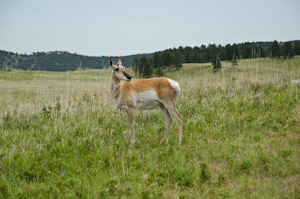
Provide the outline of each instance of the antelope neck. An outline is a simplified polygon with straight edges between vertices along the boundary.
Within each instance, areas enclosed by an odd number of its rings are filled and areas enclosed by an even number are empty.
[[[113,97],[116,99],[119,97],[120,93],[120,81],[119,79],[115,77],[114,72],[112,75],[112,82],[111,89]]]

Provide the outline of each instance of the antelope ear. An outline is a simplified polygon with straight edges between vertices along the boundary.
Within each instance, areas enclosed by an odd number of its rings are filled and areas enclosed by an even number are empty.
[[[122,58],[119,58],[118,63],[119,66],[123,65],[122,64]]]
[[[110,66],[114,67],[113,66],[113,62],[111,58],[110,56],[109,61]]]

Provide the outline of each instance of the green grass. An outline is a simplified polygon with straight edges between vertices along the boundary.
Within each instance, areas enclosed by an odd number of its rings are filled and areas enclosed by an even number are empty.
[[[212,71],[210,64],[185,64],[180,71],[166,72],[166,76],[175,79],[180,83],[182,92],[178,100],[177,108],[183,117],[183,143],[178,146],[178,130],[174,120],[169,136],[169,144],[158,144],[164,133],[165,123],[161,110],[145,111],[135,111],[135,124],[137,143],[135,148],[130,147],[128,135],[129,129],[126,114],[116,108],[110,97],[110,70],[98,70],[52,73],[54,72],[28,71],[0,72],[0,198],[182,198],[300,198],[300,85],[290,85],[290,79],[300,79],[300,58],[291,60],[257,59],[241,60],[238,67],[233,67],[227,62],[222,63],[223,69],[216,73]]]

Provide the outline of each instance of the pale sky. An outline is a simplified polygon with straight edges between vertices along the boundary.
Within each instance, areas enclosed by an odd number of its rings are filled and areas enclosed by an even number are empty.
[[[198,46],[212,43],[225,45],[250,41],[286,41],[300,39],[300,0],[189,0],[151,0],[147,1],[137,0],[109,0],[105,1],[95,0],[0,0],[0,50],[22,53],[29,53],[41,51],[66,51],[79,54],[97,56],[121,56],[142,53],[149,53],[179,46]]]

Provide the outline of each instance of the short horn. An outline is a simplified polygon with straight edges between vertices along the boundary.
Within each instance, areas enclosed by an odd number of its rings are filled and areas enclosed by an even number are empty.
[[[118,65],[122,65],[122,58],[119,58],[118,63]]]

